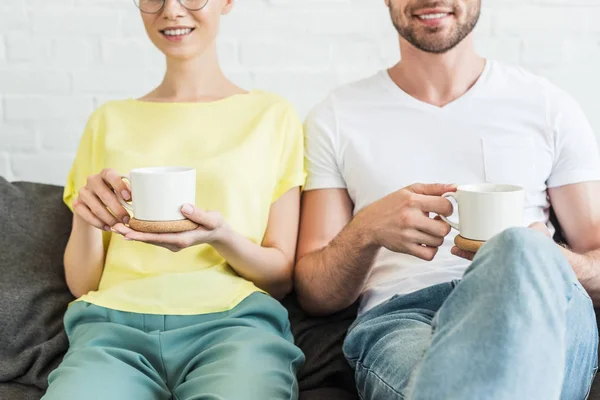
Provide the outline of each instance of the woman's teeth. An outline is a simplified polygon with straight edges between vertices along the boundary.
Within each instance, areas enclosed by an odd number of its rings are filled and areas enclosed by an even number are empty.
[[[419,18],[425,20],[440,19],[445,17],[449,15],[448,13],[438,13],[436,14],[430,14],[420,15]]]
[[[164,30],[163,33],[167,36],[182,36],[191,33],[192,29],[191,28],[187,28],[185,29],[176,29]]]

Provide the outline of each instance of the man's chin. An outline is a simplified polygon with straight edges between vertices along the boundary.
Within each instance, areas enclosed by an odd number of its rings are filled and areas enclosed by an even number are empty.
[[[448,40],[441,39],[443,40],[408,40],[409,43],[414,47],[422,51],[433,54],[443,54],[451,50],[456,47],[460,43],[452,41]]]

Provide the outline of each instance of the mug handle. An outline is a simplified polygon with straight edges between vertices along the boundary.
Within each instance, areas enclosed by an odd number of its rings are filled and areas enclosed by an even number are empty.
[[[440,217],[443,221],[447,223],[453,228],[458,231],[460,231],[460,223],[449,220],[449,219],[442,215],[440,215]],[[456,193],[454,192],[448,192],[450,193],[446,193],[441,196],[443,198],[453,198],[458,204],[458,197]]]
[[[131,202],[127,202],[119,195],[121,194],[117,194],[117,198],[121,205],[127,210],[131,213],[133,214],[133,208],[131,204]],[[123,180],[127,180],[129,183],[130,185],[130,181],[129,177],[125,176],[121,176],[122,181]]]

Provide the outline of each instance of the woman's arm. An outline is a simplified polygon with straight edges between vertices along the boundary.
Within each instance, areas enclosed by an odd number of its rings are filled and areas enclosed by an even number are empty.
[[[114,230],[123,235],[129,240],[134,240],[160,246],[173,251],[178,251],[199,244],[211,244],[239,275],[251,281],[258,287],[266,291],[276,298],[281,299],[291,291],[294,260],[298,233],[300,193],[299,187],[295,187],[287,192],[271,205],[268,223],[265,235],[261,244],[255,243],[230,228],[225,222],[221,214],[215,211],[207,212],[189,205],[182,207],[182,212],[186,217],[200,225],[197,230],[172,234],[155,234],[136,232],[122,224],[115,225]]]
[[[296,248],[299,220],[299,207],[300,197],[299,188],[294,188],[286,193],[271,206],[266,233],[261,246],[256,244],[228,227],[224,228],[218,238],[211,245],[223,256],[239,275],[253,282],[260,288],[268,292],[277,299],[281,299],[291,291],[292,287],[293,268]]]
[[[78,298],[86,294],[90,291],[97,290],[102,275],[105,257],[105,252],[102,233],[103,230],[108,231],[119,221],[128,221],[129,215],[119,202],[114,191],[119,191],[126,199],[130,197],[129,191],[126,185],[115,170],[105,169],[101,173],[89,176],[85,186],[80,189],[77,197],[73,202],[72,206],[74,214],[71,234],[64,255],[65,274],[68,287],[73,295]]]
[[[98,288],[103,269],[105,255],[104,250],[102,236],[102,231],[90,225],[84,220],[76,214],[74,214],[71,234],[64,255],[64,264],[66,280],[68,287],[73,295],[78,298]]]

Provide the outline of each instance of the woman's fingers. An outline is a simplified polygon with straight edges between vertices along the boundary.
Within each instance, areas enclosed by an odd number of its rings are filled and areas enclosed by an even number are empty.
[[[100,176],[104,182],[108,185],[126,201],[131,200],[131,196],[128,187],[121,176],[113,169],[104,169],[100,174]]]
[[[109,189],[109,187],[104,184],[102,184],[95,188],[94,189],[97,196],[106,207],[115,215],[118,220],[128,224],[129,218],[129,214],[121,204],[113,191]]]
[[[79,192],[79,197],[81,200],[94,215],[98,219],[103,222],[103,227],[106,226],[112,227],[118,222],[116,218],[110,213],[106,207],[100,200],[93,191],[86,188],[82,188]]]
[[[94,215],[84,202],[77,198],[73,204],[74,212],[90,225],[102,230],[110,230],[110,228],[106,225],[98,218]]]

